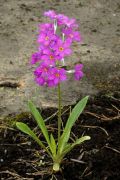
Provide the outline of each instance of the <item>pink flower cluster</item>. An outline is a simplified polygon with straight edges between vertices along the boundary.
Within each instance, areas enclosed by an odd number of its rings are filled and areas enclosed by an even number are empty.
[[[72,54],[72,52],[71,48],[72,42],[77,41],[79,42],[81,39],[80,34],[77,30],[78,26],[76,22],[76,19],[71,19],[66,16],[62,14],[56,14],[56,12],[52,10],[50,10],[46,12],[45,11],[44,16],[50,17],[51,21],[50,23],[39,24],[39,34],[37,39],[38,45],[38,51],[33,54],[32,55],[31,60],[31,64],[34,64],[39,63],[38,67],[36,68],[34,72],[35,78],[36,83],[41,86],[46,85],[50,86],[48,87],[53,87],[57,86],[60,82],[65,81],[67,78],[67,71],[63,68],[61,67],[65,65],[64,58]],[[82,64],[79,64],[75,66],[74,70],[71,70],[74,72],[74,76],[76,80],[80,80],[83,76],[83,74],[82,70],[83,66]]]

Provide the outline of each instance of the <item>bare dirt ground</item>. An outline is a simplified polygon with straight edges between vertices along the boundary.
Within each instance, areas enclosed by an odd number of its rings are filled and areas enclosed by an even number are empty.
[[[43,16],[43,12],[50,9],[53,9],[60,13],[63,13],[71,17],[75,17],[80,25],[80,29],[83,39],[81,46],[73,47],[75,52],[72,58],[72,64],[79,61],[83,63],[85,67],[85,78],[79,83],[74,82],[73,79],[65,84],[63,88],[64,103],[67,105],[69,104],[73,104],[83,95],[87,94],[91,95],[103,90],[110,90],[110,92],[119,89],[120,65],[119,61],[120,49],[120,37],[119,39],[120,31],[120,4],[119,0],[62,0],[64,1],[56,0],[6,0],[0,0],[0,81],[0,110],[1,116],[5,116],[11,113],[26,110],[26,101],[33,96],[35,96],[35,102],[42,106],[55,106],[57,96],[54,90],[42,88],[36,93],[35,90],[35,85],[33,82],[32,71],[29,65],[29,59],[31,55],[36,49],[36,44],[37,24],[47,20]],[[38,103],[38,97],[41,101]]]

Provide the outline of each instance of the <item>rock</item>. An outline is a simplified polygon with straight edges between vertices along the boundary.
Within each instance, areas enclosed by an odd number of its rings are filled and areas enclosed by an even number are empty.
[[[69,80],[62,84],[62,93],[63,105],[69,105],[74,104],[82,97],[86,95],[94,96],[101,91],[109,91],[111,92],[119,90],[120,67],[119,58],[119,49],[120,41],[118,38],[118,30],[119,23],[118,19],[120,14],[118,11],[115,12],[116,16],[113,16],[114,12],[117,7],[117,3],[111,1],[111,3],[101,3],[97,0],[81,2],[82,6],[80,5],[79,0],[74,1],[68,1],[60,2],[56,7],[54,2],[49,3],[35,0],[27,2],[24,0],[21,2],[15,0],[14,5],[12,1],[7,2],[3,1],[0,6],[0,10],[1,14],[0,19],[1,24],[0,29],[0,69],[0,111],[1,117],[3,117],[13,113],[18,113],[28,111],[27,102],[29,99],[33,100],[36,105],[43,108],[50,107],[57,107],[57,89],[55,88],[38,87],[34,82],[32,72],[35,69],[30,67],[29,63],[29,59],[33,51],[36,51],[36,45],[35,41],[37,32],[37,24],[47,20],[41,16],[45,8],[48,9],[52,6],[57,10],[62,9],[62,13],[77,18],[80,23],[80,28],[83,39],[82,45],[74,44],[73,49],[74,53],[67,61],[67,66],[71,69],[77,61],[84,64],[84,71],[85,77],[80,82],[74,81],[73,75],[70,75]],[[36,21],[30,20],[33,16]]]

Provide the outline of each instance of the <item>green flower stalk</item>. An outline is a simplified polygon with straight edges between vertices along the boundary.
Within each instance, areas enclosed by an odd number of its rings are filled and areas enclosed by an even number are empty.
[[[61,104],[61,88],[59,83],[58,86],[58,143],[60,139],[61,129],[62,120],[61,117],[61,107],[62,109]]]

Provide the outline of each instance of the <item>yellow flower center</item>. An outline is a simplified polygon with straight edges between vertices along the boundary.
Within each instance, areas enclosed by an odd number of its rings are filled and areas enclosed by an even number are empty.
[[[59,77],[60,76],[59,73],[56,73],[56,77]]]
[[[54,58],[51,54],[50,56],[50,60],[53,60]]]
[[[47,36],[46,35],[45,40],[49,40],[49,37]]]
[[[59,47],[59,50],[62,51],[65,49],[63,47]]]

